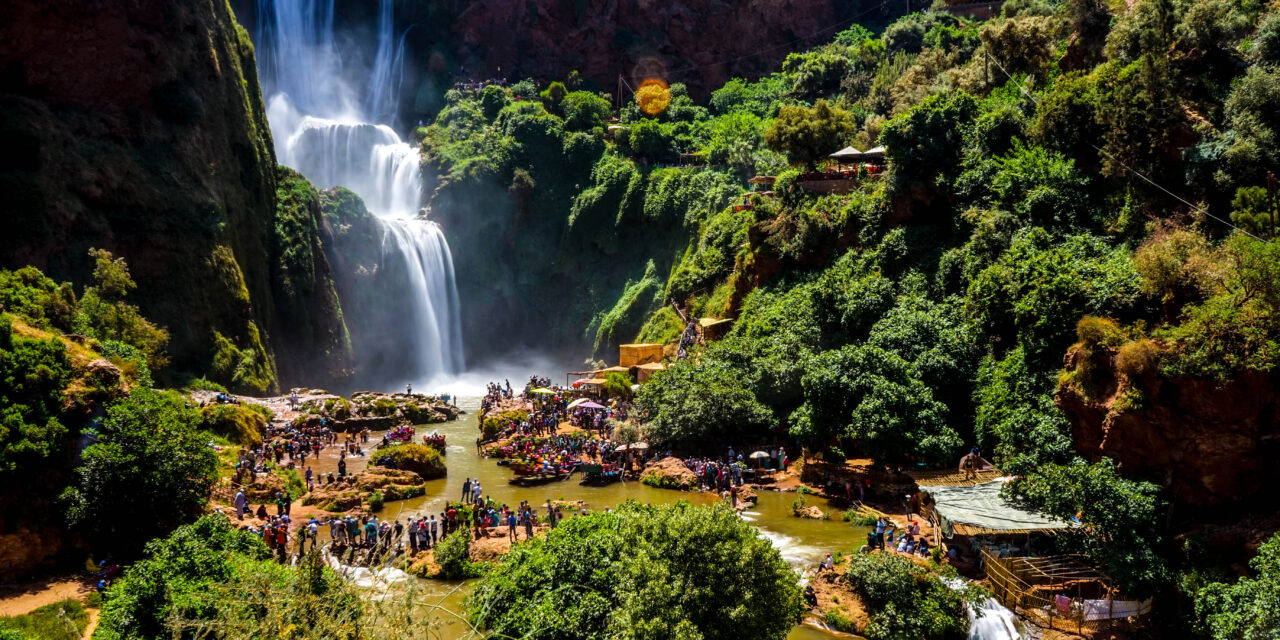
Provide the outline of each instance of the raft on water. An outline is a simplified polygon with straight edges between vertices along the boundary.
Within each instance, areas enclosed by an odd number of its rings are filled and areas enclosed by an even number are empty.
[[[562,470],[550,473],[546,472],[540,472],[517,476],[510,480],[509,484],[520,486],[533,486],[567,480],[573,473],[577,467],[567,470]]]

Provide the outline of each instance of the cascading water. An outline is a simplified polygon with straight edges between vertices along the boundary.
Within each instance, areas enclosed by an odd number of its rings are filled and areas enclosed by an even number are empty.
[[[393,0],[380,0],[376,51],[370,68],[358,68],[359,52],[345,60],[334,32],[334,0],[259,0],[257,41],[261,81],[268,98],[268,116],[280,162],[299,171],[318,187],[345,186],[361,196],[369,210],[379,218],[383,234],[381,272],[395,275],[397,287],[407,298],[407,310],[393,339],[399,362],[411,370],[368,372],[388,380],[428,381],[461,372],[464,364],[456,287],[450,250],[438,226],[419,217],[422,189],[418,153],[385,122],[394,122],[403,73],[404,35],[394,38]],[[362,94],[354,77],[358,74],[368,78]]]
[[[969,640],[1025,640],[1033,635],[1026,632],[1026,625],[1010,610],[993,597],[988,597],[975,606],[971,605],[966,608],[970,623]],[[950,588],[959,591],[967,587],[966,582],[960,578],[943,579]]]

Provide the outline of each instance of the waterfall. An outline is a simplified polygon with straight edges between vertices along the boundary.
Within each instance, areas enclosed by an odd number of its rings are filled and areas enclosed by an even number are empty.
[[[987,597],[976,606],[971,604],[965,608],[970,622],[969,640],[1023,640],[1033,636],[1025,632],[1026,626],[1014,613],[993,597]],[[943,582],[951,589],[963,592],[969,584],[962,578],[944,578]]]
[[[377,43],[371,68],[360,68],[363,50],[344,57],[335,34],[334,0],[258,0],[258,28],[256,36],[262,85],[269,96],[267,114],[280,162],[301,172],[318,188],[343,186],[360,195],[369,211],[377,217],[382,231],[382,269],[397,293],[402,291],[408,312],[392,317],[393,334],[385,337],[401,357],[395,360],[410,370],[369,372],[385,380],[405,380],[423,384],[464,369],[458,299],[450,250],[440,227],[420,217],[422,187],[418,152],[392,129],[400,94],[406,32],[397,39],[394,34],[393,0],[379,0]]]
[[[1019,630],[1021,624],[1012,611],[1002,605],[994,598],[986,598],[976,612],[972,606],[968,608],[968,615],[970,622],[969,640],[1020,640],[1025,637]]]

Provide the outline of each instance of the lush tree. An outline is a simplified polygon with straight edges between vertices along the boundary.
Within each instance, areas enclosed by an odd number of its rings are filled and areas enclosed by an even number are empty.
[[[553,106],[559,105],[564,98],[568,95],[568,90],[563,82],[554,81],[540,94],[544,101]]]
[[[200,612],[212,613],[214,603],[207,599],[209,587],[230,583],[236,569],[235,556],[253,560],[264,560],[269,557],[268,549],[260,537],[234,527],[225,516],[212,515],[178,528],[166,537],[148,542],[146,549],[146,557],[131,566],[106,594],[97,635],[110,640],[129,638],[157,638],[169,635],[166,623],[171,614],[196,615]]]
[[[647,507],[628,502],[613,511],[568,519],[545,537],[519,545],[484,577],[466,604],[471,619],[492,633],[531,640],[558,638],[591,638],[724,640],[744,637],[781,640],[798,620],[801,606],[795,574],[760,532],[723,506],[696,507],[683,502],[671,506]]]
[[[1239,184],[1263,184],[1266,178],[1265,168],[1280,165],[1280,67],[1273,65],[1252,66],[1234,83],[1224,105],[1224,113],[1230,133],[1224,159],[1232,169],[1233,176]]]
[[[502,87],[497,85],[488,85],[481,92],[479,101],[481,110],[487,119],[494,119],[502,109],[511,102],[506,90]]]
[[[1224,275],[1220,289],[1202,303],[1184,308],[1181,324],[1165,328],[1159,335],[1174,344],[1174,357],[1166,360],[1165,371],[1170,374],[1202,376],[1228,380],[1240,370],[1272,371],[1280,361],[1280,261],[1280,243],[1260,241],[1236,232],[1220,249],[1217,256]]]
[[[987,355],[980,365],[974,390],[975,418],[974,429],[979,443],[1001,469],[1010,474],[1026,474],[1042,463],[1062,463],[1070,461],[1075,453],[1070,434],[1070,425],[1053,400],[1057,372],[1035,369],[1028,363],[1022,347],[1016,347],[1001,360]]]
[[[1266,239],[1275,236],[1276,217],[1280,215],[1280,203],[1273,202],[1266,189],[1254,186],[1238,188],[1232,201],[1232,212],[1230,216],[1232,222],[1254,236]]]
[[[674,161],[677,152],[670,127],[656,120],[645,118],[631,125],[630,130],[630,146],[635,154],[652,161],[663,162]]]
[[[1034,469],[1026,476],[1013,481],[1006,489],[1009,495],[1049,514],[1065,519],[1078,518],[1083,526],[1058,536],[1055,540],[1063,550],[1086,553],[1099,563],[1125,594],[1136,597],[1148,596],[1168,576],[1165,562],[1159,555],[1161,539],[1159,487],[1150,483],[1130,480],[1120,477],[1113,462],[1105,458],[1099,463],[1044,464]]]
[[[1275,637],[1280,628],[1280,534],[1276,534],[1260,547],[1257,554],[1249,563],[1256,576],[1240,578],[1233,584],[1213,583],[1199,590],[1196,596],[1196,615],[1205,634],[1215,640],[1263,640]]]
[[[982,591],[971,589],[956,590],[947,585],[937,572],[902,556],[881,552],[851,556],[849,568],[842,578],[863,598],[863,605],[871,617],[862,633],[871,640],[910,638],[945,640],[966,637],[969,627],[965,600],[977,600]]]
[[[1257,28],[1254,34],[1252,54],[1255,60],[1264,63],[1280,63],[1280,10],[1273,9],[1265,14],[1258,22]]]
[[[853,119],[847,111],[832,105],[823,99],[818,99],[811,108],[787,105],[780,108],[777,117],[764,133],[764,139],[769,148],[785,154],[793,164],[804,164],[811,167],[847,144],[855,130]]]
[[[851,345],[838,350],[824,352],[813,358],[802,380],[805,402],[792,417],[792,433],[812,443],[823,445],[833,436],[844,436],[858,439],[864,452],[881,462],[899,462],[919,458],[933,462],[948,460],[962,445],[959,435],[945,422],[946,407],[934,399],[930,388],[915,376],[911,364],[895,353],[871,346]]]
[[[136,288],[124,259],[115,257],[106,250],[90,249],[89,253],[94,259],[96,264],[93,274],[94,284],[86,288],[81,298],[77,323],[86,327],[86,333],[103,340],[116,340],[135,346],[147,355],[148,363],[153,370],[162,367],[168,362],[164,350],[169,338],[168,332],[146,320],[135,306],[128,304],[125,300],[128,293]]]
[[[637,406],[649,419],[648,434],[657,442],[672,445],[687,445],[761,436],[773,425],[773,418],[767,407],[761,403],[747,387],[739,373],[722,361],[706,358],[702,363],[689,358],[678,362],[664,371],[655,373],[641,389],[635,400]]]
[[[179,528],[170,535],[147,544],[146,557],[129,567],[105,595],[101,619],[94,637],[116,640],[132,638],[206,638],[212,630],[218,638],[241,639],[290,636],[303,628],[316,637],[356,637],[363,628],[376,635],[365,604],[348,584],[329,569],[318,552],[310,552],[291,567],[268,561],[268,550],[259,537],[232,525],[225,516],[214,514]],[[397,618],[403,626],[406,611]],[[409,621],[410,626],[426,621]]]
[[[216,474],[217,457],[208,445],[208,436],[197,428],[199,418],[180,395],[136,387],[130,394],[107,407],[105,416],[91,432],[92,442],[82,453],[75,484],[64,494],[69,522],[90,535],[93,541],[104,546],[128,548],[172,529],[196,516],[206,504]]]
[[[566,128],[572,130],[589,130],[595,127],[602,126],[607,122],[612,112],[611,106],[607,100],[599,95],[585,91],[575,91],[566,95],[561,104],[561,109],[564,115]]]
[[[982,270],[969,284],[965,302],[984,333],[1013,346],[1014,341],[1023,345],[1029,358],[1037,362],[1051,362],[1059,359],[1063,350],[1073,341],[1075,323],[1084,315],[1122,315],[1132,309],[1139,293],[1140,278],[1125,247],[1113,247],[1104,239],[1087,235],[1071,236],[1058,243],[1043,229],[1033,228],[1016,234],[1010,247],[995,264]]]
[[[62,451],[68,432],[61,419],[62,393],[72,377],[65,346],[57,339],[37,340],[13,335],[12,316],[0,313],[0,475],[23,469],[32,469],[30,465],[47,460]]]
[[[962,91],[932,96],[886,123],[881,133],[880,142],[886,147],[886,155],[894,169],[895,175],[903,179],[925,180],[935,176],[949,177],[957,173],[965,129],[977,114],[977,104],[973,97]]]

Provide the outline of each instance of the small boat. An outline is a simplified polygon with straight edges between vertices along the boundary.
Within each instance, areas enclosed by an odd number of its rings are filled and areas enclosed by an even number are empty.
[[[620,468],[611,468],[604,465],[592,464],[580,465],[579,469],[583,472],[584,476],[579,484],[583,486],[600,486],[612,483],[621,480],[622,472]]]
[[[446,452],[446,437],[442,434],[434,432],[430,434],[425,434],[422,436],[423,444],[436,449],[442,453]]]
[[[567,480],[572,475],[572,471],[568,472],[554,473],[542,473],[513,477],[508,484],[525,487],[534,486]]]

